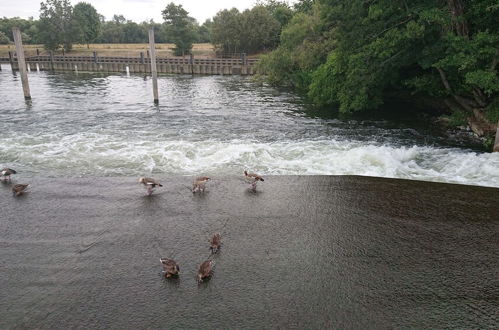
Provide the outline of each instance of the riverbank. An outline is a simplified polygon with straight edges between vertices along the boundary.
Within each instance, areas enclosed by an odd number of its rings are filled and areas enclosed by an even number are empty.
[[[355,176],[270,176],[258,185],[258,193],[251,193],[240,177],[214,177],[205,195],[193,195],[189,190],[192,177],[158,177],[165,185],[148,198],[135,177],[29,178],[18,175],[13,182],[31,184],[30,192],[18,198],[12,197],[9,183],[0,183],[0,257],[2,261],[0,307],[0,328],[66,327],[107,328],[205,328],[336,327],[493,328],[498,326],[497,234],[499,189]],[[199,286],[195,280],[196,267],[209,256],[208,237],[215,232],[221,232],[224,245],[216,260],[214,277]],[[180,263],[181,277],[169,282],[162,278],[159,257],[174,257]]]

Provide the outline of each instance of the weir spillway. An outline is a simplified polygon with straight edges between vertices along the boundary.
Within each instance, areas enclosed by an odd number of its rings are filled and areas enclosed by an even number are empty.
[[[31,183],[30,192],[17,198],[12,197],[10,183],[0,183],[0,257],[2,261],[0,307],[0,328],[74,327],[141,328],[214,328],[291,328],[296,327],[319,328],[496,328],[498,324],[498,268],[499,189],[405,180],[350,176],[266,176],[253,193],[239,176],[214,176],[205,194],[194,194],[188,190],[194,177],[155,176],[165,185],[148,198],[135,177],[106,177],[62,178],[23,177],[18,176],[13,183]],[[223,245],[215,260],[214,274],[211,280],[198,284],[195,277],[198,265],[210,256],[208,240],[214,232],[221,232]],[[174,258],[179,264],[181,273],[179,279],[167,280],[161,275],[160,257]]]

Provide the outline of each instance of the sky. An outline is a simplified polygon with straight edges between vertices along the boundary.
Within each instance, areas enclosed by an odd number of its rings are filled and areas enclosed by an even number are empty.
[[[257,0],[82,0],[85,2],[91,3],[99,13],[105,16],[107,20],[111,20],[114,14],[121,14],[127,19],[134,21],[138,23],[151,19],[157,22],[162,22],[161,11],[172,1],[176,4],[180,4],[188,11],[190,16],[194,17],[199,23],[203,23],[206,19],[214,17],[218,11],[235,7],[241,10],[253,7]],[[41,0],[0,0],[0,17],[16,17],[27,18],[31,16],[38,20]],[[72,6],[81,1],[75,0],[71,0]],[[288,0],[291,5],[297,0]]]

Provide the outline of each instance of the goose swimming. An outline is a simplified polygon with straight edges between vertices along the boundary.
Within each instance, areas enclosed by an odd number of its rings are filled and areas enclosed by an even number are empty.
[[[1,176],[5,178],[4,180],[7,181],[8,178],[9,182],[11,180],[10,175],[18,173],[14,170],[9,168],[3,168],[0,172],[0,176]]]
[[[179,273],[180,269],[178,265],[173,259],[165,258],[160,258],[160,262],[162,263],[164,276],[167,278],[169,278],[173,276],[177,276]]]

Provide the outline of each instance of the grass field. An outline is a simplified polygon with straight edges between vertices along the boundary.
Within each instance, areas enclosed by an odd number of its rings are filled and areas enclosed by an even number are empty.
[[[89,56],[93,54],[93,50],[97,52],[99,56],[139,57],[141,52],[146,53],[150,45],[143,43],[145,44],[90,44],[88,49],[86,45],[81,45],[77,44],[73,45],[73,50],[66,55],[74,55]],[[213,45],[208,43],[201,43],[193,45],[193,53],[195,57],[203,57],[208,58],[215,57],[215,53]],[[156,44],[156,52],[158,57],[173,57],[172,49],[174,48],[174,44]],[[36,49],[39,49],[41,55],[47,55],[48,53],[43,47],[43,45],[24,45],[25,52],[26,56],[31,56],[36,55]],[[0,57],[8,57],[8,51],[15,52],[15,45],[0,45]],[[60,49],[54,53],[57,55],[62,55],[62,51]]]

